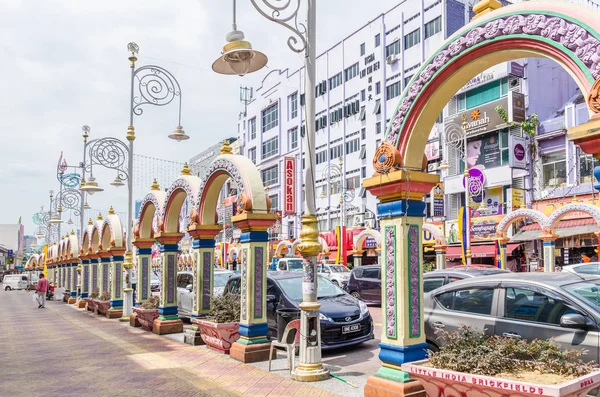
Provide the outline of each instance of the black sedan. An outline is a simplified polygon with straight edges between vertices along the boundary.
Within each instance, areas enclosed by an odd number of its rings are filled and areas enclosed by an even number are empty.
[[[373,321],[365,303],[351,296],[323,277],[318,277],[318,301],[321,305],[320,312],[321,339],[322,349],[331,349],[358,344],[373,339]],[[269,337],[273,339],[277,338],[277,309],[298,309],[302,299],[302,273],[296,272],[276,272],[267,272],[267,320],[269,328]],[[225,289],[227,293],[240,294],[240,275],[235,275],[229,279]]]

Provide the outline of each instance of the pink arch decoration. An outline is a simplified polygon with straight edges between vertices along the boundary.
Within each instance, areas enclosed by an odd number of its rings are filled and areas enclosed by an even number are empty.
[[[567,204],[554,211],[548,219],[546,226],[548,227],[551,232],[554,232],[556,227],[562,218],[571,213],[576,212],[584,212],[592,216],[595,220],[599,227],[600,232],[600,209],[596,206],[584,203],[578,203],[576,202]]]
[[[540,211],[532,209],[519,209],[512,212],[505,217],[498,225],[495,233],[499,236],[505,236],[508,228],[512,223],[518,220],[525,219],[529,219],[533,220],[539,224],[542,230],[548,223],[548,217]]]
[[[440,245],[447,246],[447,242],[446,238],[441,230],[436,226],[431,224],[425,223],[424,222],[422,229],[431,233],[434,238],[435,242]]]

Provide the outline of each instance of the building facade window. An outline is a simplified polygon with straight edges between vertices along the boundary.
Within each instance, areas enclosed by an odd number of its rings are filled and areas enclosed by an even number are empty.
[[[343,156],[343,144],[341,144],[330,148],[330,157],[331,159],[335,159]]]
[[[279,150],[279,137],[274,137],[262,143],[262,152],[261,157],[263,160],[278,154]]]
[[[358,76],[359,72],[359,64],[358,62],[344,70],[344,81],[348,81],[357,76]]]
[[[248,128],[249,130],[250,136],[250,140],[252,140],[256,138],[256,117],[253,118],[248,121],[249,125]]]
[[[426,39],[440,32],[441,32],[441,24],[442,26],[441,16],[438,17],[429,22],[424,25],[424,33],[425,39]]]
[[[400,95],[402,91],[401,81],[398,81],[386,87],[386,96],[387,100],[394,98]]]
[[[502,78],[502,79],[490,82],[481,86],[465,92],[458,95],[458,99],[457,103],[459,111],[467,110],[498,99],[507,95],[508,95],[508,78]]]
[[[278,105],[277,103],[267,108],[261,112],[262,116],[262,131],[263,133],[277,126],[278,124]]]
[[[360,46],[360,55],[363,56],[364,56],[366,51],[365,47],[365,43],[362,43]]]
[[[366,138],[366,128],[361,128],[361,139],[365,140]]]
[[[362,90],[361,91],[361,101],[365,101],[366,99],[366,90],[364,89]]]
[[[404,49],[408,49],[420,43],[420,27],[404,36]]]
[[[271,201],[271,209],[274,210],[278,210],[279,208],[279,202],[278,204],[279,195],[277,194],[272,194],[274,195],[269,195],[269,197]]]
[[[380,34],[377,34],[375,37],[375,47],[378,47],[380,44]]]
[[[380,134],[381,132],[381,122],[377,122],[376,125],[376,134]]]
[[[342,80],[342,72],[339,72],[339,73],[329,79],[329,89],[331,90],[341,85],[343,81]]]
[[[559,151],[559,152],[543,155],[542,156],[543,180],[543,188],[551,188],[567,182],[566,177],[566,155],[565,151]]]
[[[293,149],[297,148],[298,144],[298,129],[299,128],[295,127],[289,130],[288,129],[288,134],[289,150],[293,150]]]
[[[356,152],[360,149],[360,138],[356,138],[346,142],[346,155]]]
[[[397,40],[392,43],[386,46],[386,57],[391,55],[395,55],[400,53],[401,51],[401,45],[400,40]]]
[[[352,177],[346,178],[346,189],[358,189],[361,187],[360,182],[360,176],[358,175]]]
[[[362,178],[366,178],[366,167],[363,166],[361,169],[361,176]]]
[[[327,155],[327,150],[322,150],[324,151],[317,152],[316,155],[316,164],[320,164],[325,162],[328,160]]]
[[[248,150],[248,157],[255,165],[256,163],[256,147],[254,147]]]
[[[592,155],[585,155],[579,157],[579,184],[590,183],[594,183],[595,179],[593,174],[594,168],[600,164]]]
[[[279,183],[278,176],[278,166],[276,165],[274,166],[261,171],[261,175],[263,182],[264,186],[271,186],[276,185]]]
[[[376,95],[380,94],[381,90],[381,84],[380,82],[376,82],[375,87],[375,93]]]
[[[298,94],[299,93],[295,92],[288,97],[289,111],[289,118],[290,120],[296,118],[298,114]]]

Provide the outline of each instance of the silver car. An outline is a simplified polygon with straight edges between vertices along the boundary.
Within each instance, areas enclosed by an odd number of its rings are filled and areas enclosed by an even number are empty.
[[[538,338],[545,339],[553,339],[565,348],[577,348],[585,350],[583,360],[599,362],[600,312],[600,278],[561,273],[515,273],[505,274],[500,274],[456,281],[425,294],[424,305],[426,339],[431,350],[436,350],[445,343],[438,330],[442,329],[448,332],[456,331],[463,325],[494,335],[531,340]]]
[[[328,279],[334,284],[339,287],[346,288],[350,277],[351,271],[344,265],[322,264],[318,264],[317,269],[318,275]]]
[[[188,271],[183,271],[177,273],[177,290],[178,312],[181,317],[191,317],[193,309],[193,273]],[[222,296],[228,279],[235,273],[227,270],[214,270],[213,291],[213,296]]]
[[[567,272],[588,275],[600,275],[600,262],[589,262],[587,263],[582,263],[571,265],[566,265],[562,267],[562,272]]]

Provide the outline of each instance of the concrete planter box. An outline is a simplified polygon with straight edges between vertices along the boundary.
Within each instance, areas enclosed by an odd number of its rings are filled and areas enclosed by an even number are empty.
[[[95,313],[96,311],[96,304],[95,299],[91,298],[85,298],[85,300],[87,304],[86,307],[88,312],[89,311]]]
[[[106,316],[108,309],[109,311],[110,305],[110,301],[105,301],[95,300],[96,308],[96,313],[99,315]]]
[[[522,396],[545,396],[560,397],[573,396],[582,397],[586,396],[588,391],[598,386],[600,381],[600,371],[595,371],[588,375],[556,385],[547,385],[530,383],[487,376],[475,375],[423,366],[428,360],[402,364],[402,369],[410,374],[411,378],[419,381],[424,388],[428,397],[458,396],[481,397],[496,396],[494,397],[509,396],[513,397]]]
[[[142,329],[152,332],[153,330],[153,324],[155,320],[159,317],[158,309],[143,309],[138,307],[134,307],[133,310],[136,315],[137,319],[141,325]]]
[[[211,349],[224,354],[230,354],[231,345],[239,339],[239,322],[223,323],[215,323],[210,321],[198,319],[192,319],[193,323],[197,324],[200,330],[202,341]]]

